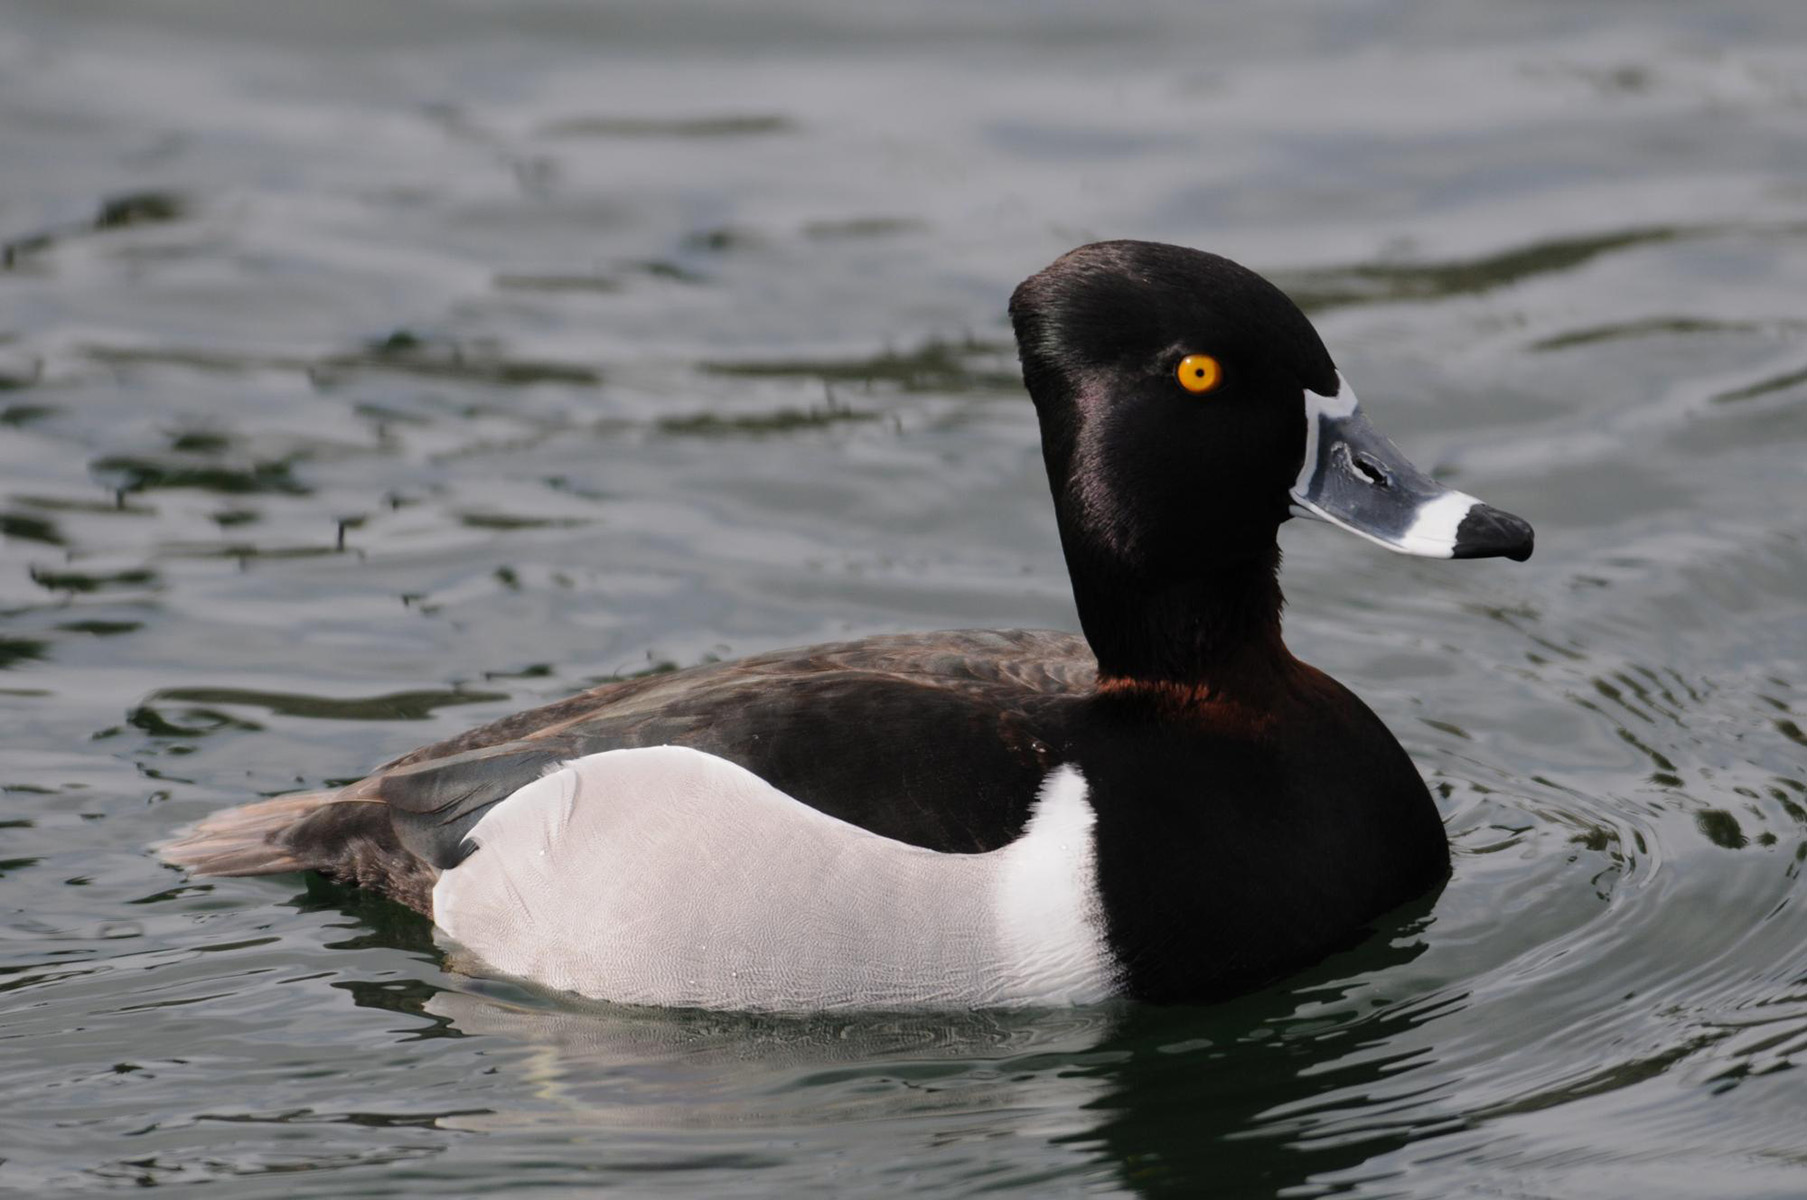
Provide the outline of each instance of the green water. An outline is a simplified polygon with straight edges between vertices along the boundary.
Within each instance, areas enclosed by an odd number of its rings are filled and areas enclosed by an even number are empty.
[[[1797,876],[1807,851],[1807,469],[1807,9],[1795,2],[893,4],[433,0],[0,0],[0,810],[0,1190],[28,1194],[208,1182],[210,1195],[967,1195],[1792,1197],[1807,1193],[1807,928]],[[1222,1007],[786,1021],[582,1006],[460,970],[421,921],[381,901],[298,877],[189,883],[145,850],[180,824],[245,798],[356,777],[390,755],[607,677],[852,634],[939,627],[1076,624],[1002,308],[1013,283],[1082,240],[1147,236],[1218,250],[1274,276],[1306,304],[1371,414],[1417,462],[1538,526],[1529,564],[1408,561],[1318,525],[1284,530],[1292,647],[1352,686],[1394,727],[1440,798],[1457,858],[1449,888],[1304,979]]]

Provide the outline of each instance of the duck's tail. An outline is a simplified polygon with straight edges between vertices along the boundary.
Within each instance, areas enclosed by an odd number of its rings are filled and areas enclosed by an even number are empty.
[[[198,874],[225,876],[259,875],[316,869],[326,864],[313,861],[282,835],[309,816],[339,798],[339,791],[317,791],[292,794],[227,809],[209,816],[179,832],[175,838],[154,848],[164,861]]]

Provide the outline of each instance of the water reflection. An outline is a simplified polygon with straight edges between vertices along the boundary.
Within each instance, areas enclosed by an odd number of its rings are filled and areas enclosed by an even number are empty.
[[[906,1161],[925,1177],[948,1181],[981,1174],[1001,1185],[1042,1180],[1059,1192],[1080,1180],[1143,1194],[1196,1194],[1201,1181],[1212,1181],[1214,1195],[1274,1194],[1411,1140],[1416,1095],[1392,1103],[1377,1123],[1376,1095],[1398,1095],[1420,1052],[1385,1049],[1392,1040],[1460,1002],[1459,997],[1380,998],[1372,980],[1422,955],[1429,901],[1397,914],[1369,941],[1286,986],[1207,1009],[1161,1009],[1124,1005],[1072,1010],[786,1016],[624,1008],[558,996],[479,975],[425,999],[422,1014],[480,1042],[486,1060],[507,1062],[516,1100],[456,1120],[456,1127],[561,1137],[676,1137],[675,1159],[721,1149],[724,1134],[741,1144],[776,1138],[834,1152],[853,1177],[879,1175]],[[388,1007],[399,992],[359,1000]],[[453,953],[455,968],[483,970]]]
[[[133,715],[134,722],[155,722],[140,727],[160,733],[170,724],[157,715],[156,702],[179,702],[189,705],[233,705],[257,708],[276,714],[314,719],[368,721],[425,720],[440,708],[490,702],[507,698],[507,694],[455,688],[396,692],[364,697],[343,698],[220,687],[173,687],[153,691]],[[200,733],[226,725],[241,729],[262,727],[219,714],[205,707],[185,708],[178,720],[200,720],[205,727],[191,732]]]
[[[0,243],[0,269],[11,270],[25,266],[29,258],[47,251],[63,241],[91,233],[172,222],[181,219],[191,207],[186,197],[172,192],[146,191],[118,195],[102,200],[94,217],[89,221],[19,236]]]
[[[548,383],[590,388],[603,382],[601,370],[584,364],[508,357],[492,345],[469,345],[453,340],[429,337],[399,329],[356,350],[313,357],[252,353],[196,347],[88,345],[81,351],[88,359],[114,367],[177,367],[197,371],[232,374],[267,371],[303,374],[318,389],[338,387],[369,373],[390,373],[490,387],[522,387]],[[249,483],[234,484],[232,478],[167,481],[153,474],[145,486],[193,486],[228,492],[297,490],[281,473],[269,484],[255,473]],[[128,459],[120,466],[96,464],[96,470],[134,470],[134,463]],[[266,472],[286,472],[288,463],[258,464]],[[224,445],[175,448],[217,453]],[[156,467],[141,467],[149,474]]]
[[[1645,245],[1665,243],[1686,236],[1701,236],[1714,231],[1652,227],[1557,239],[1515,248],[1478,258],[1437,263],[1372,263],[1280,276],[1276,279],[1307,312],[1318,312],[1346,305],[1432,299],[1484,292],[1547,273],[1573,269],[1605,254]]]
[[[932,339],[909,351],[888,351],[868,358],[845,360],[779,360],[705,361],[699,365],[705,373],[746,378],[802,378],[819,380],[826,384],[888,384],[906,392],[999,392],[1015,396],[1021,391],[1021,376],[1014,364],[1014,347],[969,338],[958,343]]]
[[[49,656],[50,645],[46,640],[8,635],[0,635],[0,671],[44,660]]]

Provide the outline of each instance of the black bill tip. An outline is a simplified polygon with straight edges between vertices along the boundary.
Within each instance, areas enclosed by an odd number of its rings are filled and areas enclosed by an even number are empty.
[[[1457,527],[1452,557],[1456,559],[1503,557],[1522,562],[1531,556],[1534,546],[1534,531],[1528,522],[1514,515],[1481,503],[1475,503]]]

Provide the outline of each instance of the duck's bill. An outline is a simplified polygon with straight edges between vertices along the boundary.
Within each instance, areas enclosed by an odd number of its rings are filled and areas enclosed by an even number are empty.
[[[1291,490],[1292,514],[1320,519],[1401,553],[1444,558],[1506,557],[1522,562],[1533,553],[1533,528],[1521,518],[1486,505],[1470,495],[1442,486],[1418,470],[1363,414],[1351,388],[1339,377],[1340,391],[1330,398],[1306,391],[1307,441],[1301,474]]]

